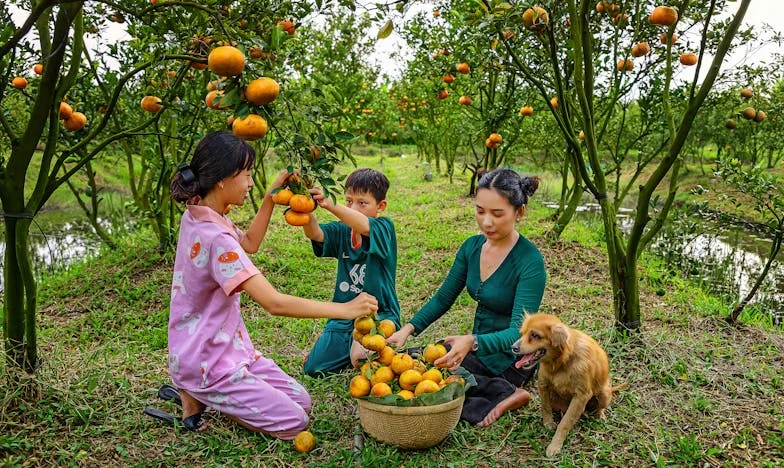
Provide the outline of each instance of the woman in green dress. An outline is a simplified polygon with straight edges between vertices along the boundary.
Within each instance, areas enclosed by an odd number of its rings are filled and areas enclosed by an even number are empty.
[[[446,278],[433,297],[397,332],[388,338],[387,342],[401,349],[410,335],[420,333],[448,311],[464,288],[477,303],[473,326],[471,334],[448,336],[443,339],[449,350],[445,356],[435,361],[436,365],[453,371],[462,366],[476,377],[478,385],[467,392],[461,418],[479,426],[485,426],[493,423],[506,412],[526,405],[530,399],[529,393],[521,387],[530,381],[536,369],[525,371],[514,366],[515,358],[510,346],[520,337],[519,330],[525,314],[537,312],[543,296],[546,278],[544,261],[537,247],[516,230],[516,224],[523,218],[528,200],[538,187],[538,177],[522,177],[511,169],[496,169],[482,174],[477,187],[475,203],[475,217],[481,233],[471,237],[463,243]]]

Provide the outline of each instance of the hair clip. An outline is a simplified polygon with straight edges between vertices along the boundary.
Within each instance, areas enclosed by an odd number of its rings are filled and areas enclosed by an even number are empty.
[[[178,172],[180,173],[184,183],[188,184],[196,181],[196,176],[194,172],[190,166],[186,163],[182,161],[177,167]]]

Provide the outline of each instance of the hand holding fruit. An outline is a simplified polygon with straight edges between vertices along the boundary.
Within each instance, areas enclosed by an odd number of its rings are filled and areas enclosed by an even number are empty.
[[[333,206],[334,208],[334,204],[331,198],[324,195],[323,191],[319,188],[314,187],[309,190],[314,201],[321,207],[330,211]]]
[[[433,362],[433,364],[439,367],[453,371],[457,370],[466,356],[471,350],[473,346],[473,335],[461,335],[457,336],[447,336],[443,341],[451,347],[447,353]]]
[[[270,193],[277,188],[285,186],[290,176],[291,175],[299,175],[299,171],[297,170],[290,174],[287,170],[283,169],[276,178],[270,185],[268,189],[268,193]]]
[[[375,297],[364,292],[362,292],[349,302],[345,303],[346,319],[353,319],[365,315],[373,315],[378,309],[378,302]]]

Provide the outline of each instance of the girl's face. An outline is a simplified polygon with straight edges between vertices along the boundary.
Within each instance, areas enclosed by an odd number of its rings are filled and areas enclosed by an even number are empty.
[[[222,190],[224,197],[224,201],[228,204],[239,206],[243,205],[248,196],[250,191],[254,184],[250,169],[243,169],[238,174],[228,177],[222,181],[224,185]]]
[[[497,241],[506,238],[514,231],[517,218],[523,217],[525,207],[522,206],[517,210],[505,197],[495,190],[486,188],[477,190],[475,201],[475,214],[477,223],[481,231],[487,239]]]

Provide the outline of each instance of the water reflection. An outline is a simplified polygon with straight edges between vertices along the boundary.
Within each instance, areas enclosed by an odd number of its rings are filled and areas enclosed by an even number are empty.
[[[41,222],[34,222],[31,226],[29,240],[35,274],[38,278],[43,274],[54,272],[70,264],[95,255],[99,250],[101,242],[90,225],[86,220],[72,220],[59,225],[50,223],[44,218]],[[6,245],[4,238],[4,230],[0,230],[0,255],[4,256]],[[4,287],[4,262],[0,262],[0,293]],[[102,221],[102,225],[109,223]]]
[[[771,240],[740,229],[733,229],[715,222],[684,213],[678,213],[673,216],[651,247],[654,252],[665,259],[669,266],[698,281],[716,293],[725,295],[733,300],[738,301],[747,295],[755,283],[767,260]],[[752,300],[771,315],[774,323],[780,326],[784,319],[784,265],[777,261]],[[598,223],[601,211],[599,204],[587,203],[578,207],[576,217],[581,218],[595,217]],[[621,230],[628,233],[634,220],[632,209],[622,208],[617,215]],[[548,208],[557,209],[557,203],[544,203]]]

